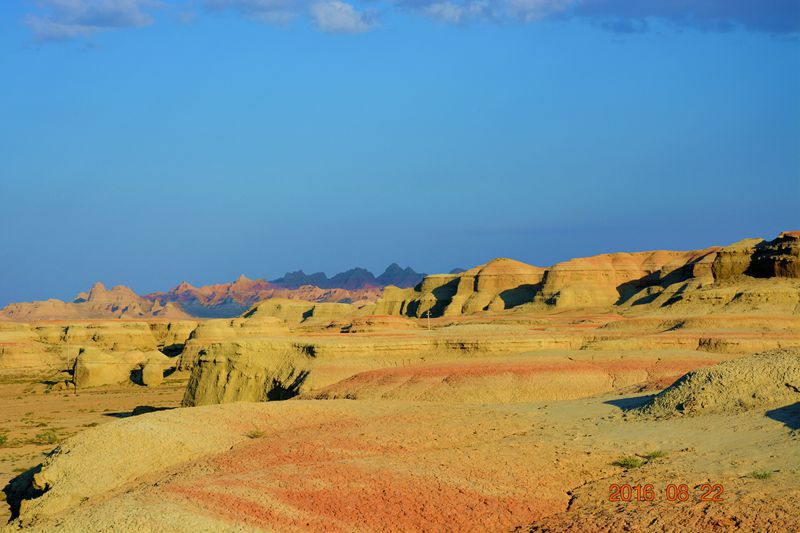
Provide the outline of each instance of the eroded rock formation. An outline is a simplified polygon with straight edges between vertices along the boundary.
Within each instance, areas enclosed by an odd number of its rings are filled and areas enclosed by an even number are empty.
[[[685,252],[663,251],[607,254],[571,260],[543,269],[508,259],[498,259],[462,273],[426,276],[413,290],[387,287],[376,304],[375,313],[410,317],[451,316],[515,309],[519,311],[549,311],[618,309],[665,309],[677,304],[681,310],[698,312],[723,310],[740,311],[747,306],[792,313],[800,304],[799,285],[795,280],[800,279],[800,232],[783,232],[776,240],[747,239],[726,247],[717,247]],[[768,285],[758,283],[765,279],[770,280]],[[733,289],[730,281],[737,282]]]
[[[88,319],[114,318],[121,319],[154,318],[179,319],[189,317],[180,307],[172,303],[157,299],[148,299],[140,297],[130,289],[120,285],[108,290],[103,284],[98,282],[89,291],[78,294],[72,303],[54,299],[43,301],[10,304],[0,311],[0,315],[8,319],[20,321]]]

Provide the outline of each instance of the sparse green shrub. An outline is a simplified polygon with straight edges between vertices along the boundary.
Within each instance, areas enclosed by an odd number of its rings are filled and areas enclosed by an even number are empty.
[[[621,467],[626,469],[634,469],[643,466],[647,461],[637,456],[627,456],[619,459],[613,462],[612,465]]]
[[[265,432],[259,429],[255,429],[245,434],[247,437],[253,439],[262,438],[265,434]]]
[[[751,472],[751,477],[762,480],[765,479],[769,479],[772,475],[773,472],[769,470],[759,470]]]
[[[648,462],[655,459],[662,458],[667,456],[667,453],[661,450],[655,450],[644,454],[644,456],[643,456]]]
[[[55,444],[58,440],[58,436],[54,431],[50,430],[42,433],[37,434],[34,438],[32,442],[35,444],[43,445],[48,444]]]
[[[7,435],[1,434],[0,435],[0,447],[5,446],[5,445],[7,442]]]

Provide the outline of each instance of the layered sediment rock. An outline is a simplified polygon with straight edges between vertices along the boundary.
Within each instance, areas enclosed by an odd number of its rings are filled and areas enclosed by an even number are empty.
[[[714,262],[713,268],[714,278],[719,281],[735,280],[743,276],[748,276],[758,278],[800,278],[800,232],[782,232],[775,240],[767,241],[759,239],[747,239],[736,243],[720,250]]]
[[[148,367],[147,377],[150,384],[159,385],[160,379],[157,383],[154,374],[157,368],[163,378],[164,369],[175,366],[175,361],[171,361],[166,356],[155,350],[147,352],[135,350],[123,352],[107,352],[94,348],[83,349],[76,359],[73,372],[73,380],[78,388],[85,388],[123,383],[132,380],[134,371],[141,371],[143,367]],[[137,380],[143,380],[143,374]]]
[[[259,315],[246,318],[228,319],[212,319],[200,323],[187,340],[184,348],[180,355],[180,369],[191,369],[199,357],[207,347],[215,343],[235,339],[282,337],[288,335],[289,331],[286,321],[278,317]]]
[[[291,299],[275,298],[260,303],[244,313],[242,317],[249,318],[274,317],[282,319],[288,322],[300,322],[311,319],[331,319],[339,317],[353,316],[358,314],[359,309],[350,304],[342,303],[322,303]]]
[[[753,314],[696,316],[692,318],[639,314],[631,318],[602,314],[591,320],[580,316],[560,314],[537,319],[535,315],[517,315],[518,321],[481,323],[470,320],[435,319],[432,331],[423,326],[428,322],[395,317],[365,317],[336,321],[282,335],[245,325],[258,317],[240,319],[244,325],[216,324],[224,330],[208,337],[200,327],[183,355],[182,368],[192,369],[192,381],[184,401],[187,406],[242,400],[250,401],[281,398],[301,394],[312,397],[422,399],[441,401],[448,397],[465,401],[527,401],[543,399],[572,398],[622,387],[652,383],[664,387],[683,373],[699,366],[769,348],[800,347],[800,317]],[[247,337],[236,331],[251,331]]]
[[[500,311],[512,308],[532,300],[543,278],[544,269],[506,258],[498,258],[488,263],[458,274],[436,275],[426,276],[417,288],[410,290],[387,288],[376,305],[375,314],[396,314],[419,317],[426,316],[455,316],[483,311]]]
[[[765,278],[770,278],[774,277],[800,279],[800,232],[782,232],[777,239],[756,247],[748,273],[754,277]]]
[[[0,370],[22,372],[34,375],[56,369],[74,368],[76,359],[82,351],[87,354],[85,361],[89,361],[91,353],[101,353],[115,360],[127,361],[125,354],[132,353],[158,354],[166,359],[164,354],[175,355],[182,349],[187,337],[196,326],[196,322],[160,322],[154,323],[127,321],[100,321],[69,324],[56,323],[29,324],[14,322],[0,323]],[[135,364],[131,364],[127,370],[128,375]],[[144,360],[140,357],[136,361],[136,365]]]
[[[260,401],[288,399],[299,393],[309,372],[310,360],[315,355],[294,343],[285,341],[252,340],[212,344],[204,349],[195,364],[183,401],[183,406],[192,406],[243,401]]]
[[[796,280],[800,275],[800,232],[783,232],[776,240],[747,239],[726,247],[714,247],[689,252],[662,251],[607,254],[571,260],[543,269],[507,259],[497,259],[485,265],[460,273],[428,276],[414,289],[386,288],[374,308],[377,314],[415,317],[430,316],[452,316],[509,310],[539,312],[617,309],[639,311],[668,308],[677,303],[683,311],[704,312],[703,306],[715,311],[725,307],[734,313],[745,310],[738,300],[764,303],[781,312],[798,312],[797,287],[774,280]],[[771,297],[758,280],[768,279],[777,289]],[[730,289],[732,282],[741,290],[728,296],[714,291]]]
[[[130,289],[120,285],[108,290],[103,284],[98,282],[87,292],[78,294],[74,300],[69,303],[54,299],[43,301],[10,304],[0,311],[0,315],[8,319],[22,321],[47,320],[96,319],[111,319],[162,318],[171,319],[190,318],[178,305],[160,300],[150,300],[140,297]]]
[[[577,259],[558,264],[547,270],[541,289],[534,297],[533,303],[545,308],[550,307],[558,310],[577,309],[607,308],[641,298],[644,290],[649,295],[663,287],[705,274],[705,269],[694,267],[715,253],[715,249],[687,252],[675,252],[665,251],[609,254]]]
[[[757,246],[765,242],[761,239],[745,239],[719,250],[716,257],[713,262],[712,269],[714,279],[720,281],[735,279],[745,274],[749,269],[753,254],[755,253]]]

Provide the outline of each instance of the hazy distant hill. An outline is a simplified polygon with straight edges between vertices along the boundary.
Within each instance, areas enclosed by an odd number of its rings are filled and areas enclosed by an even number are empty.
[[[312,285],[317,287],[330,289],[337,288],[349,290],[356,290],[368,287],[382,287],[391,285],[403,288],[413,287],[423,279],[425,274],[419,273],[408,267],[404,269],[396,263],[391,263],[382,274],[376,277],[373,273],[363,268],[358,267],[337,274],[329,279],[325,273],[319,272],[311,274],[306,274],[301,270],[287,273],[282,277],[274,280],[270,283],[289,289],[296,289],[305,285]]]

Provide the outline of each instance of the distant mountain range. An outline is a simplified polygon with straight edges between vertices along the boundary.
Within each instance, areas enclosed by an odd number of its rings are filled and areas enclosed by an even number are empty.
[[[396,263],[391,263],[384,272],[377,277],[369,271],[363,268],[354,268],[337,274],[329,279],[325,273],[319,272],[311,274],[306,274],[301,270],[287,273],[282,277],[272,281],[273,284],[289,289],[297,289],[305,285],[310,285],[321,288],[337,288],[349,290],[356,290],[368,287],[383,287],[391,285],[403,288],[415,287],[426,274],[419,273],[408,267],[404,269]]]
[[[324,273],[305,274],[302,270],[288,273],[276,280],[250,279],[242,275],[232,283],[196,287],[184,282],[168,292],[158,292],[145,295],[145,300],[177,303],[186,312],[194,316],[203,317],[236,316],[258,302],[272,298],[298,299],[317,302],[369,302],[377,300],[385,286],[393,285],[404,288],[412,287],[419,283],[425,275],[393,263],[380,275],[376,276],[364,268],[354,268],[337,274],[330,278]]]
[[[101,283],[96,283],[90,291],[78,294],[72,302],[52,300],[11,304],[0,312],[0,318],[19,320],[73,319],[78,318],[146,318],[235,317],[255,304],[267,299],[281,298],[319,302],[367,303],[377,301],[385,287],[391,285],[403,288],[415,287],[425,275],[408,268],[403,268],[394,263],[378,276],[363,268],[354,268],[328,278],[324,273],[305,274],[302,270],[288,273],[276,280],[252,279],[242,275],[233,282],[196,287],[184,281],[169,291],[151,293],[141,297],[125,286],[116,286],[109,290]]]

